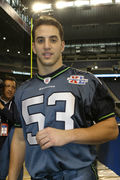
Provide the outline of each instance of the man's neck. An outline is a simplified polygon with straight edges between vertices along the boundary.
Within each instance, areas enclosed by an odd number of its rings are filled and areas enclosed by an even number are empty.
[[[40,72],[38,68],[38,71],[39,75],[44,76],[45,76],[52,73],[56,71],[64,65],[62,63],[62,65],[56,68],[50,68],[52,69],[48,68],[48,70],[46,66],[46,70],[44,69],[46,71],[41,71],[40,69]]]
[[[62,60],[53,65],[50,65],[46,66],[48,65],[43,65],[37,60],[38,71],[39,75],[44,76],[51,73],[55,71],[61,67],[63,66]]]

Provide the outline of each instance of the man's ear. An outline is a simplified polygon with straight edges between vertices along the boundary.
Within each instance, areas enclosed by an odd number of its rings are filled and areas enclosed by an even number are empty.
[[[35,54],[36,54],[35,43],[33,41],[32,45],[32,49],[34,53]]]
[[[65,41],[62,41],[61,44],[61,52],[63,52],[65,47]]]

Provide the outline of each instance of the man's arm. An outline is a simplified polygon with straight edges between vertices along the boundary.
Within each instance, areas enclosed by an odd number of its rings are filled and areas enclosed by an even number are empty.
[[[22,128],[15,128],[15,130],[12,141],[11,145],[10,158],[10,162],[9,171],[8,180],[17,180],[17,178],[19,174],[22,167],[24,161],[25,151],[25,143],[24,139],[23,132]]]
[[[116,121],[114,117],[112,117],[91,126],[91,127],[86,128],[80,128],[68,130],[63,130],[51,128],[46,128],[38,132],[36,138],[39,145],[40,143],[40,145],[42,149],[46,149],[52,146],[61,146],[69,143],[88,144],[94,145],[96,144],[100,144],[117,138],[119,131],[118,132],[118,127]]]

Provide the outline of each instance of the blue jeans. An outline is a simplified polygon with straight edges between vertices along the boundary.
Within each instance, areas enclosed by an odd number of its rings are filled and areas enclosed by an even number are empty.
[[[44,177],[37,179],[31,178],[31,180],[98,180],[98,177],[96,168],[92,165],[90,166],[89,166],[79,170],[65,170],[61,172],[56,174],[57,175],[48,175]]]
[[[6,178],[8,174],[9,167],[10,153],[10,147],[12,139],[13,134],[14,132],[14,128],[11,128],[10,132],[9,132],[8,136],[5,141],[3,145],[1,150],[0,151],[0,180],[2,180],[6,179]],[[22,169],[19,176],[18,180],[22,180],[23,178],[23,167]]]

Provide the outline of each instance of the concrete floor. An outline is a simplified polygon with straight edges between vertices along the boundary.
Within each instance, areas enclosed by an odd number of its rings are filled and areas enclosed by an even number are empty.
[[[120,180],[120,176],[119,176],[105,166],[99,162],[98,163],[98,170],[99,180]]]

